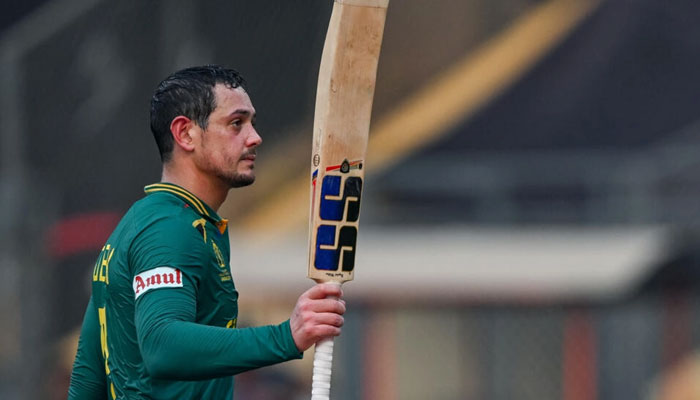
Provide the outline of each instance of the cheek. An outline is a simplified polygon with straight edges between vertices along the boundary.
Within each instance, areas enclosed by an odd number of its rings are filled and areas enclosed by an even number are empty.
[[[235,167],[240,159],[241,154],[239,150],[233,146],[229,145],[229,147],[220,149],[215,156],[216,162],[225,167]]]
[[[211,137],[204,137],[202,142],[203,156],[209,159],[210,161],[215,162],[224,160],[228,158],[228,151],[227,144],[223,138],[209,136]],[[212,132],[212,135],[216,134]]]
[[[222,165],[225,165],[226,159],[219,144],[209,140],[203,140],[202,145],[197,154],[197,162],[203,169],[211,171],[220,169]]]
[[[223,132],[220,136],[214,137],[205,137],[202,144],[202,156],[207,159],[203,161],[207,164],[218,168],[227,168],[236,167],[245,148],[243,139],[243,135],[238,135],[234,137]]]
[[[235,140],[230,143],[228,143],[227,154],[230,158],[237,160],[240,158],[244,151],[244,143],[237,137]]]

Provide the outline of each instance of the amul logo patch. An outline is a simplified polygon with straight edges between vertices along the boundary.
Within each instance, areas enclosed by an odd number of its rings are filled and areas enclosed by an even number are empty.
[[[133,287],[136,299],[144,293],[152,289],[167,287],[183,287],[182,275],[180,270],[172,267],[158,267],[153,269],[143,272],[135,276],[133,282]]]

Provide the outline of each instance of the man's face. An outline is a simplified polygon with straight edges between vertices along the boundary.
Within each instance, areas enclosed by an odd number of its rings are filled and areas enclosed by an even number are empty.
[[[262,141],[254,126],[255,118],[255,110],[247,93],[241,87],[232,89],[222,84],[217,84],[214,88],[216,107],[209,117],[207,129],[201,132],[199,145],[194,152],[197,166],[206,173],[213,175],[225,182],[231,187],[240,187],[252,184],[255,180],[254,167],[256,155],[256,149]]]

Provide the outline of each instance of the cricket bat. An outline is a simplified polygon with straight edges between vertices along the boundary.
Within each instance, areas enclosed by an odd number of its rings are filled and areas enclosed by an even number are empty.
[[[353,279],[360,208],[365,172],[365,160],[378,62],[389,0],[335,0],[321,59],[315,109],[311,169],[311,188],[309,258],[308,277],[319,283],[331,282],[339,285]],[[328,400],[330,395],[333,338],[317,342],[315,349],[312,386],[312,400]]]

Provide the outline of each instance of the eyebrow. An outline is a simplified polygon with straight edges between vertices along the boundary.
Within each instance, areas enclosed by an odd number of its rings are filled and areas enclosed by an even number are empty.
[[[239,109],[235,110],[229,114],[229,117],[231,117],[235,115],[240,115],[249,116],[254,119],[256,115],[256,114],[251,112],[250,110],[244,109]]]

